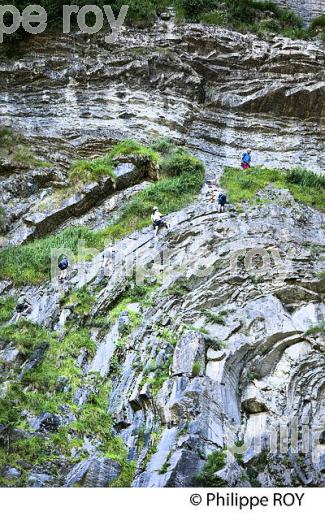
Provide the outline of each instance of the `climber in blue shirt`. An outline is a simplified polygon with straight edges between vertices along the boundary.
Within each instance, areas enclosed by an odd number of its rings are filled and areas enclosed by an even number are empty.
[[[244,169],[246,169],[250,168],[251,164],[251,150],[249,147],[246,152],[245,151],[242,157],[241,167]]]

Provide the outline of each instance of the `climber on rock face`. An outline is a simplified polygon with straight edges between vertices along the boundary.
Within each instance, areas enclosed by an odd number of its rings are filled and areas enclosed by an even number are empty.
[[[102,258],[102,267],[104,271],[104,273],[106,269],[110,262],[112,265],[115,257],[115,255],[116,251],[112,243],[103,251]],[[113,267],[113,265],[110,266]]]
[[[154,231],[156,236],[159,230],[165,227],[165,228],[169,229],[170,227],[169,223],[167,221],[163,220],[163,218],[157,207],[154,207],[152,211],[151,218],[151,220],[153,224]]]
[[[245,151],[242,157],[241,167],[244,169],[249,169],[251,165],[251,153],[252,151],[249,147],[246,152]]]
[[[59,280],[61,282],[62,282],[66,279],[68,267],[69,267],[69,263],[67,258],[62,258],[58,263],[58,268],[60,269]]]
[[[224,192],[222,191],[221,191],[218,196],[218,209],[219,213],[224,212],[225,210],[225,205],[227,201],[227,198]]]

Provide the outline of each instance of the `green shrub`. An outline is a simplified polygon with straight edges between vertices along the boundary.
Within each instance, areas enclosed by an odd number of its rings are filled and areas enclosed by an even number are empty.
[[[315,32],[319,30],[325,31],[325,14],[324,14],[317,17],[312,20],[309,27],[310,31]]]
[[[215,474],[219,471],[225,466],[225,462],[226,455],[224,450],[217,450],[209,455],[207,462],[197,477],[196,476],[197,485],[201,487],[228,487],[228,482]]]
[[[161,138],[153,142],[151,147],[152,149],[160,154],[164,155],[172,153],[177,148],[173,141],[167,138]]]
[[[261,32],[270,32],[279,33],[281,30],[281,24],[279,20],[270,19],[268,20],[263,20],[254,26],[255,30],[254,32],[260,33]]]
[[[162,175],[169,177],[179,177],[183,175],[199,175],[204,173],[204,166],[202,162],[198,159],[182,149],[177,149],[163,159],[161,165],[161,171]]]
[[[129,5],[129,10],[125,22],[130,25],[134,25],[147,26],[152,25],[155,20],[156,16],[156,11],[157,7],[162,8],[165,6],[172,4],[172,2],[165,0],[130,0],[126,3],[125,0],[116,0],[113,3],[113,8],[116,12],[123,5]]]
[[[0,324],[4,323],[10,320],[12,316],[15,309],[16,303],[15,298],[11,297],[3,298],[5,297],[0,297]]]
[[[208,348],[210,348],[216,351],[217,351],[221,350],[225,348],[225,343],[221,340],[219,338],[215,338],[207,337],[206,339],[205,337],[205,342]]]
[[[192,376],[195,377],[199,376],[201,372],[202,368],[202,363],[199,361],[195,361],[192,367]]]
[[[325,175],[320,175],[308,170],[301,168],[294,168],[286,172],[285,176],[287,183],[295,184],[303,187],[312,188],[325,189]]]

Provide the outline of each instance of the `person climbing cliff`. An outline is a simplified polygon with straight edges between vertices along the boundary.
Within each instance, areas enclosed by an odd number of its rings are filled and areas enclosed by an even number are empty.
[[[59,278],[59,282],[63,282],[66,278],[68,270],[69,264],[69,262],[67,258],[65,257],[58,261],[58,267],[60,270]]]
[[[246,152],[243,153],[242,157],[241,168],[245,170],[250,168],[251,166],[251,153],[252,151],[249,147]]]
[[[111,264],[111,270],[113,267],[114,260],[115,258],[116,250],[113,244],[112,243],[103,251],[102,258],[102,268],[104,272],[104,274],[106,274],[106,270],[109,264]]]
[[[223,213],[225,210],[225,205],[227,201],[227,198],[224,192],[222,191],[221,191],[218,196],[218,209],[219,213]]]
[[[155,234],[156,237],[158,232],[158,231],[164,227],[168,229],[170,228],[170,226],[168,222],[164,220],[161,214],[158,209],[158,207],[154,207],[152,211],[151,218],[152,223]]]

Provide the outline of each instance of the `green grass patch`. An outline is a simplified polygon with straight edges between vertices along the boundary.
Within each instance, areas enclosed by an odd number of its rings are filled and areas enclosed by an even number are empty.
[[[222,314],[220,313],[214,313],[208,309],[203,311],[204,316],[208,319],[208,321],[212,323],[221,325],[225,325],[225,320]]]
[[[221,350],[225,348],[225,343],[221,340],[218,338],[214,338],[208,337],[206,338],[205,339],[205,343],[207,347],[212,349],[213,350],[217,351]]]
[[[176,150],[177,150],[177,146],[176,145],[172,140],[168,138],[163,137],[153,141],[153,142],[151,146],[152,149],[160,154],[165,155],[170,154]]]
[[[319,325],[316,325],[309,328],[304,334],[306,336],[311,336],[319,334],[325,334],[325,322],[324,322]]]
[[[162,327],[157,330],[157,336],[165,341],[175,347],[179,339],[179,335],[177,334],[173,331],[166,327]]]
[[[192,370],[192,376],[195,377],[199,376],[203,367],[201,362],[200,361],[196,361],[193,363]]]
[[[19,136],[15,133],[13,131],[10,127],[0,127],[0,148],[9,147],[14,145],[18,143],[19,141]]]
[[[66,297],[63,302],[62,302],[64,306],[73,306],[73,312],[79,317],[84,317],[89,315],[91,311],[96,300],[95,296],[91,295],[88,289],[85,286],[84,288],[75,290]]]
[[[160,161],[160,153],[150,147],[145,146],[140,143],[136,141],[131,139],[126,140],[122,141],[114,146],[109,153],[108,156],[112,161],[120,156],[131,155],[135,155],[138,159],[147,161],[153,164],[158,165]]]
[[[127,288],[120,298],[115,302],[113,307],[109,312],[109,323],[112,324],[117,320],[121,313],[127,309],[128,304],[135,303],[139,303],[143,307],[147,307],[151,305],[151,296],[157,287],[157,285],[143,285],[137,284],[130,280]],[[131,316],[134,315],[135,320],[138,313],[128,311]]]
[[[204,175],[205,169],[203,164],[200,160],[193,156],[188,153],[184,148],[178,148],[169,152],[163,159],[161,163],[161,172],[162,176],[167,177],[179,177],[186,176],[195,178]]]
[[[312,33],[316,34],[321,32],[324,33],[325,29],[325,14],[313,18],[310,24],[309,29]]]
[[[242,169],[226,167],[220,181],[223,187],[227,190],[230,203],[251,202],[257,202],[257,193],[266,187],[271,184],[275,187],[288,189],[296,201],[306,204],[322,211],[325,211],[325,176],[319,175],[311,171],[299,168],[288,170],[270,169],[257,167],[244,171]]]
[[[16,303],[16,301],[14,297],[0,297],[0,324],[4,323],[10,320],[13,315],[15,309]]]
[[[114,181],[116,177],[114,173],[114,169],[113,164],[109,161],[107,157],[103,158],[98,158],[87,160],[79,160],[74,162],[71,167],[69,174],[70,181],[71,183],[78,182],[86,183],[87,182],[97,181],[104,176],[109,177]]]
[[[174,284],[166,290],[166,295],[181,297],[185,296],[189,293],[191,289],[186,279],[182,278],[181,278],[177,280],[176,280]]]
[[[226,12],[221,10],[213,10],[209,12],[203,12],[200,16],[200,22],[205,24],[212,25],[223,26],[227,26],[228,22],[228,16]]]
[[[132,140],[124,140],[113,147],[106,155],[92,159],[75,161],[70,168],[69,177],[71,183],[83,183],[97,181],[104,177],[109,177],[114,181],[116,180],[116,176],[114,172],[115,167],[114,162],[119,156],[134,156],[140,161],[144,163],[150,163],[153,165],[158,166],[160,161],[160,157],[159,153],[148,147],[144,146],[136,141]]]
[[[20,320],[19,323],[15,324],[6,325],[0,328],[0,340],[14,343],[16,348],[23,354],[28,355],[35,349],[35,347],[41,343],[50,341],[51,335],[44,329],[38,325],[26,320]]]

